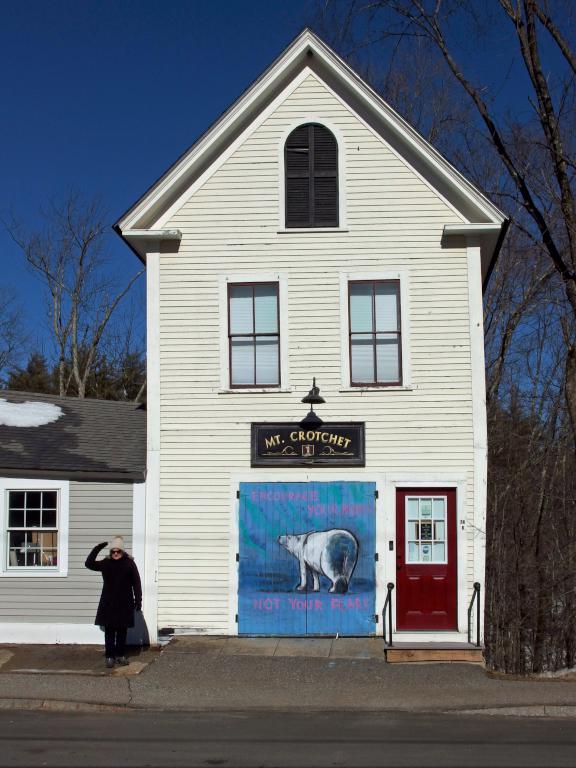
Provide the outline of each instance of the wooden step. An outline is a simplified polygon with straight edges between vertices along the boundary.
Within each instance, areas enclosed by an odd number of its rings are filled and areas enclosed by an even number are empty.
[[[483,663],[483,649],[475,646],[463,645],[457,645],[449,646],[445,644],[438,645],[432,644],[428,645],[422,644],[415,646],[399,644],[385,650],[386,659],[387,663],[433,663],[448,662]]]

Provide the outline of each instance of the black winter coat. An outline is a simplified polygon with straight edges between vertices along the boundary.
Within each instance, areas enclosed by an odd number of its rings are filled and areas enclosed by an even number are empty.
[[[134,607],[141,608],[142,594],[140,578],[137,567],[133,559],[125,554],[118,561],[108,557],[99,561],[95,560],[99,552],[106,547],[107,543],[96,545],[86,559],[85,565],[88,569],[101,572],[103,579],[103,588],[95,620],[96,625],[118,628],[134,627]]]

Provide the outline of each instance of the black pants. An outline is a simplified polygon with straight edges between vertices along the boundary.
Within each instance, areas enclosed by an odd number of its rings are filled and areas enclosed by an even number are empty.
[[[105,626],[105,653],[106,657],[117,657],[124,656],[126,648],[127,628],[117,628]]]

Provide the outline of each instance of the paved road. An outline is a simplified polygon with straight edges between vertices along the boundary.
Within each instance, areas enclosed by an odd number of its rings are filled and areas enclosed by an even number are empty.
[[[93,768],[108,766],[163,768],[209,766],[248,768],[333,768],[485,768],[489,767],[526,768],[573,768],[576,764],[576,730],[572,720],[545,720],[412,714],[408,713],[384,714],[283,714],[279,713],[211,714],[132,712],[85,714],[34,712],[2,712],[0,716],[0,768],[71,767]]]

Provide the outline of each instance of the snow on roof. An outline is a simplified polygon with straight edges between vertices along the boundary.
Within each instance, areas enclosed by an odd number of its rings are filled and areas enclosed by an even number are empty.
[[[0,425],[12,427],[23,427],[25,428],[42,426],[57,421],[63,414],[62,409],[56,405],[45,402],[34,402],[28,401],[21,403],[16,403],[8,402],[6,399],[0,398]]]

